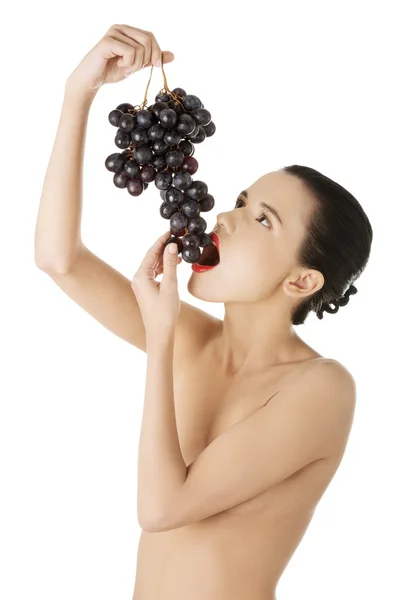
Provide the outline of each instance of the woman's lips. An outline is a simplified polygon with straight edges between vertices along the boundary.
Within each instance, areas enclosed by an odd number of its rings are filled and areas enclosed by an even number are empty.
[[[216,265],[201,265],[197,263],[193,263],[192,266],[192,270],[197,273],[201,273],[215,268],[219,263]],[[219,255],[220,257],[220,244],[219,239],[216,233],[215,232],[211,232],[210,236],[212,241],[216,246],[218,250]]]

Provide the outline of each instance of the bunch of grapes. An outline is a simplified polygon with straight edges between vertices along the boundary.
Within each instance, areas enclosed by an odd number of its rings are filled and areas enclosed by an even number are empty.
[[[216,127],[209,112],[197,96],[187,94],[183,88],[176,88],[171,91],[163,89],[155,98],[155,103],[148,107],[134,106],[128,103],[121,104],[108,115],[109,123],[118,128],[114,142],[121,151],[108,156],[105,162],[106,169],[114,173],[113,180],[115,187],[126,188],[130,195],[139,196],[152,181],[160,192],[161,200],[160,213],[162,217],[169,220],[172,237],[166,243],[175,242],[178,246],[178,252],[187,263],[197,263],[201,254],[200,249],[211,244],[211,235],[206,233],[207,222],[199,213],[210,211],[214,206],[215,202],[205,182],[200,180],[193,180],[193,175],[198,171],[198,162],[194,156],[195,144],[199,144],[215,133]]]

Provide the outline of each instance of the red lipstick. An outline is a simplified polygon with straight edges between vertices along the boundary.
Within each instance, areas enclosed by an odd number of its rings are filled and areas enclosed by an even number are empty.
[[[200,273],[214,269],[217,265],[212,266],[206,265],[201,265],[197,263],[193,263],[192,266],[192,271],[197,272],[195,273]],[[215,232],[211,232],[210,236],[212,241],[218,249],[218,253],[220,254],[220,246],[219,239],[216,233]]]

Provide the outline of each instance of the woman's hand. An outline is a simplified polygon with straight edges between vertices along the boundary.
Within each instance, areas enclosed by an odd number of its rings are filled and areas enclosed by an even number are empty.
[[[94,46],[70,75],[67,82],[69,86],[77,87],[88,92],[96,92],[104,83],[115,83],[124,79],[126,72],[134,72],[148,66],[162,66],[156,64],[157,59],[161,61],[161,53],[163,57],[163,65],[175,59],[173,53],[166,51],[162,51],[153,33],[126,25],[117,25],[110,26],[105,36]]]
[[[169,249],[177,244],[170,243],[164,248],[165,243],[171,235],[170,230],[157,239],[154,245],[150,248],[138,270],[133,277],[131,284],[139,306],[148,339],[159,341],[174,334],[177,320],[179,315],[181,302],[179,297],[177,281],[177,265],[183,260],[176,254],[170,254]],[[156,282],[155,278],[163,272],[163,278],[161,282]]]

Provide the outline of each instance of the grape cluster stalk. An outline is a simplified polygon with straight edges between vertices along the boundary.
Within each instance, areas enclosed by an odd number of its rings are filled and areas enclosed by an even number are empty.
[[[159,191],[162,202],[159,211],[162,218],[169,220],[171,236],[166,243],[176,242],[178,246],[178,252],[186,263],[197,263],[201,255],[201,247],[214,246],[210,233],[206,233],[207,222],[200,214],[210,211],[215,205],[214,197],[208,191],[208,186],[204,181],[192,179],[200,166],[194,155],[195,145],[214,135],[216,128],[210,112],[206,109],[198,96],[186,93],[184,89],[178,87],[170,91],[166,85],[156,96],[154,104],[145,107],[147,100],[140,106],[124,103],[119,105],[109,113],[108,120],[117,130],[114,140],[115,145],[121,150],[108,156],[105,161],[106,170],[114,173],[113,182],[117,188],[126,188],[131,196],[140,196],[153,181]]]

